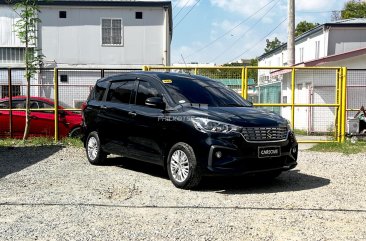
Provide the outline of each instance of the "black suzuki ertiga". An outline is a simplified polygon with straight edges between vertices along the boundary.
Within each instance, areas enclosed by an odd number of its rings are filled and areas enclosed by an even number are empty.
[[[202,76],[183,74],[156,72],[131,72],[105,78],[98,80],[82,110],[85,147],[88,160],[93,164],[103,164],[108,154],[118,154],[129,158],[161,165],[166,169],[171,180],[176,187],[187,189],[193,188],[200,183],[202,176],[213,175],[238,175],[255,174],[267,179],[277,177],[281,172],[294,168],[297,164],[298,144],[287,120],[274,113],[256,108],[222,83]]]

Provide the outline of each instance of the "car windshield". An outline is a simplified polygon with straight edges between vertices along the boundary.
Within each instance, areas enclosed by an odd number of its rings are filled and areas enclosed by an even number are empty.
[[[219,82],[208,79],[203,78],[181,77],[174,77],[168,80],[162,80],[165,86],[176,104],[192,103],[197,104],[202,104],[207,105],[213,107],[247,107],[252,105],[247,101],[242,98],[235,92]]]

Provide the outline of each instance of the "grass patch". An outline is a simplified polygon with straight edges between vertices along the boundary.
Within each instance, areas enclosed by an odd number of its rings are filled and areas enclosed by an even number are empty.
[[[30,138],[24,142],[20,139],[14,139],[8,138],[4,139],[0,139],[0,146],[6,147],[23,146],[40,146],[59,145],[70,146],[79,147],[83,147],[83,144],[81,140],[77,138],[65,138],[61,140],[57,143],[54,142],[53,138],[47,137],[32,137]]]
[[[309,149],[310,151],[327,152],[337,152],[347,154],[355,154],[359,153],[366,152],[366,142],[364,141],[359,141],[355,143],[354,144],[349,141],[344,142],[346,143],[320,143],[316,145]]]

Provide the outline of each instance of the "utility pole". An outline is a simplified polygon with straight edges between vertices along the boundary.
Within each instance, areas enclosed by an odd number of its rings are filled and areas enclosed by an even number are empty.
[[[293,66],[295,63],[295,0],[288,0],[288,41],[287,45],[288,57],[288,66]]]

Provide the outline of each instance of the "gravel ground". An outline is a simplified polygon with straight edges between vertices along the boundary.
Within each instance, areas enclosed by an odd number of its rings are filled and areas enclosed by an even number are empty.
[[[366,154],[348,155],[332,153],[321,153],[304,151],[300,152],[298,168],[283,174],[271,183],[259,183],[249,178],[207,178],[197,191],[186,191],[175,188],[168,179],[166,174],[159,167],[118,157],[109,157],[109,164],[104,166],[93,166],[88,163],[83,148],[54,147],[34,147],[0,148],[0,240],[366,240]]]

